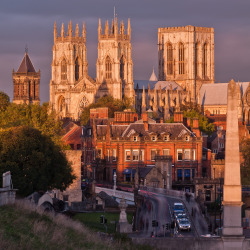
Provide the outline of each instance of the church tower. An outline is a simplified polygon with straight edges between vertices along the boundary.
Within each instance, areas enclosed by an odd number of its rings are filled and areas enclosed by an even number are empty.
[[[24,57],[17,71],[15,72],[13,68],[13,80],[14,90],[13,103],[20,104],[33,104],[37,103],[40,104],[39,94],[40,76],[40,69],[37,73],[30,59],[28,54],[28,50],[26,49]]]
[[[112,95],[114,98],[121,99],[125,96],[129,98],[134,98],[133,68],[133,64],[131,56],[131,32],[130,19],[128,19],[128,25],[126,33],[123,21],[121,21],[119,29],[118,26],[117,18],[114,18],[110,28],[107,20],[106,22],[104,32],[102,30],[101,19],[99,19],[98,36],[98,57],[96,65],[96,80],[98,87],[97,98],[106,95]]]
[[[68,25],[67,33],[66,35],[63,23],[61,27],[61,35],[58,37],[56,22],[54,25],[54,41],[53,50],[52,71],[52,75],[50,83],[50,103],[52,110],[56,111],[60,118],[68,117],[74,119],[78,119],[82,109],[94,101],[95,83],[93,79],[88,76],[88,68],[86,42],[86,31],[84,22],[81,33],[78,24],[76,24],[74,35],[71,22],[71,20]]]
[[[214,83],[214,28],[197,27],[189,25],[184,27],[174,27],[158,28],[158,52],[159,74],[159,81],[174,81],[180,85],[184,89],[185,89],[191,93],[191,98],[192,102],[197,102],[200,88],[203,83]]]

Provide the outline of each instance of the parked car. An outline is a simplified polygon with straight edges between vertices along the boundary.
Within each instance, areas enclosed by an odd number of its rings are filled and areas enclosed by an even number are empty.
[[[180,219],[178,222],[177,220],[178,227],[180,231],[183,230],[191,231],[191,226],[190,222],[187,218],[183,218],[184,219]]]
[[[187,215],[184,213],[178,213],[176,217],[177,221],[181,219],[188,219]]]

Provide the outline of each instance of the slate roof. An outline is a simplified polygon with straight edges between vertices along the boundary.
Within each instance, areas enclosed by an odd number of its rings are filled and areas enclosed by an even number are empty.
[[[134,89],[137,89],[137,83],[139,89],[143,89],[143,85],[145,89],[148,89],[148,83],[150,87],[150,89],[152,89],[156,88],[158,90],[161,86],[161,89],[170,89],[171,84],[172,85],[172,89],[175,90],[180,90],[182,89],[180,85],[179,85],[174,81],[158,81],[140,80],[134,80]]]
[[[36,73],[35,69],[31,61],[27,52],[26,52],[22,61],[16,73],[25,73],[29,72]]]
[[[145,178],[150,171],[152,170],[153,166],[145,166],[147,167],[142,167],[144,168],[139,167],[139,177],[141,178]]]
[[[126,137],[128,138],[135,133],[139,134],[141,136],[151,136],[152,132],[159,136],[163,133],[166,133],[170,135],[170,138],[180,138],[185,135],[194,136],[196,136],[182,124],[180,123],[149,123],[148,126],[148,131],[145,131],[145,128],[143,123],[133,123],[129,125],[110,125],[111,129],[111,136],[114,137]],[[107,133],[107,126],[105,125],[100,125],[98,126],[97,127],[97,136],[105,136]]]
[[[200,90],[200,99],[201,105],[227,105],[227,89],[228,83],[216,83],[212,84],[203,84]],[[248,86],[249,82],[239,82],[241,88],[242,96],[244,95]]]
[[[102,191],[96,195],[101,198],[101,199],[105,201],[105,207],[116,207],[118,206],[118,202],[113,199],[113,198],[103,191]]]

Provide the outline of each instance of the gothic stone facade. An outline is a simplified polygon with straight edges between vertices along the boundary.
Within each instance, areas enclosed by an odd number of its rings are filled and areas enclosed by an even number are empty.
[[[159,68],[159,81],[174,81],[180,85],[184,89],[188,89],[191,93],[191,97],[192,101],[196,101],[200,88],[203,83],[214,83],[214,28],[197,27],[189,25],[184,27],[174,27],[158,28],[158,46]]]
[[[39,95],[40,75],[40,69],[37,73],[30,59],[27,51],[26,51],[23,59],[16,73],[13,69],[13,80],[14,90],[13,103],[20,104],[31,104],[40,103]]]
[[[63,23],[61,29],[61,36],[57,36],[57,28],[55,22],[54,31],[54,41],[52,67],[52,76],[50,84],[50,102],[52,109],[56,111],[60,118],[69,117],[69,118],[78,119],[82,109],[88,105],[95,102],[100,97],[106,95],[111,95],[115,98],[121,99],[125,96],[132,98],[134,97],[133,82],[133,65],[131,57],[131,34],[130,21],[128,24],[127,34],[125,34],[124,25],[122,21],[118,31],[118,26],[117,19],[115,19],[115,24],[113,20],[110,33],[107,21],[104,34],[102,34],[101,19],[99,23],[98,34],[99,41],[98,46],[97,73],[97,79],[95,80],[88,75],[88,68],[86,42],[86,35],[85,24],[83,24],[82,34],[80,37],[79,27],[77,23],[74,36],[71,21],[68,25],[67,36],[65,33]]]

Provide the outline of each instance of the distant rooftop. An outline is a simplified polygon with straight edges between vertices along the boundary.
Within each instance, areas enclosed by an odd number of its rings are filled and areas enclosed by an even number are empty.
[[[23,59],[16,73],[27,73],[29,72],[36,73],[35,69],[29,57],[28,52],[25,52],[24,58]]]

